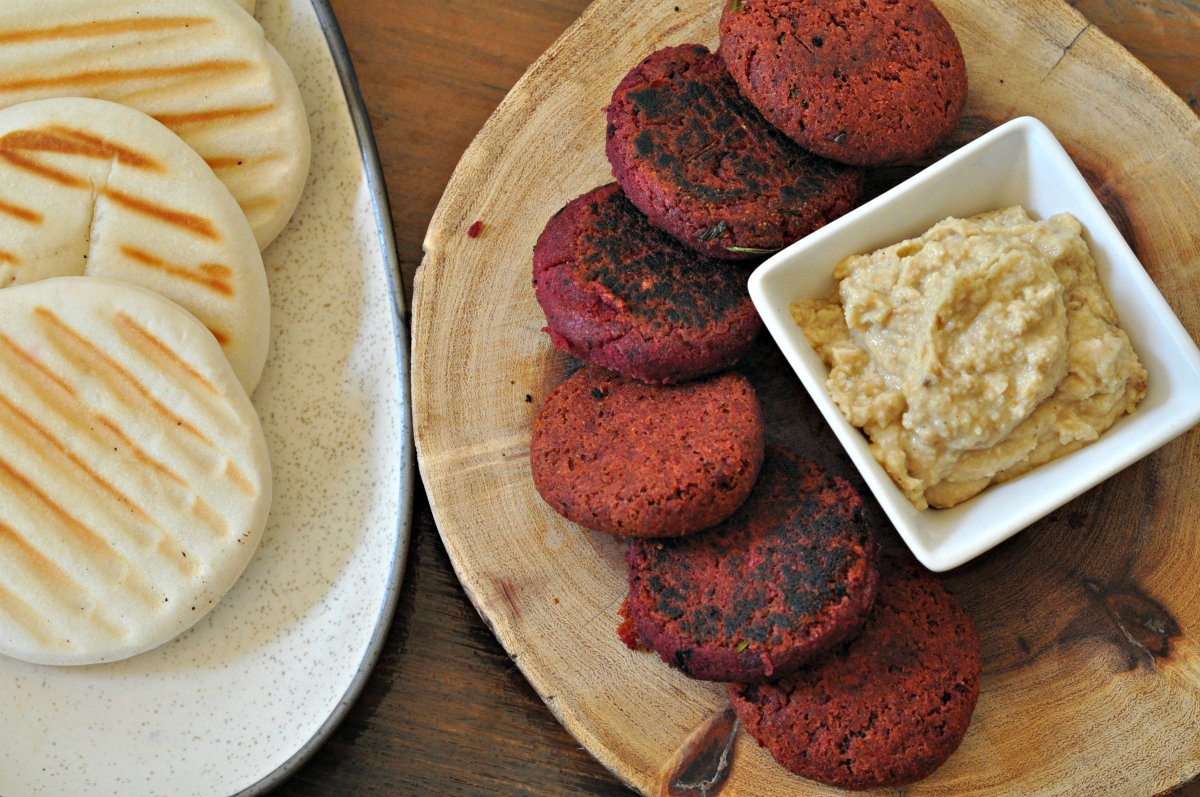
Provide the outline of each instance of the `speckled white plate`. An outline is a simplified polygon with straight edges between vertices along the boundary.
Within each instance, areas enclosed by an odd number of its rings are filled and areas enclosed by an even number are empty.
[[[361,689],[386,634],[397,595],[409,538],[413,469],[408,400],[407,338],[390,220],[374,147],[341,38],[325,0],[258,0],[256,13],[270,40],[293,67],[306,103],[313,134],[313,166],[301,205],[287,229],[264,254],[272,296],[272,352],[254,399],[267,433],[274,471],[275,498],[265,538],[246,572],[230,594],[193,629],[162,647],[121,663],[81,668],[36,667],[0,657],[0,796],[156,795],[212,797],[261,794],[292,772],[324,740]]]

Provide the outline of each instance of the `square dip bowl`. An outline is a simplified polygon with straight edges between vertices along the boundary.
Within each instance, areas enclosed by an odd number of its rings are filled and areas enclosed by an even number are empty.
[[[924,566],[935,571],[945,571],[976,557],[1182,433],[1200,420],[1200,353],[1051,130],[1035,118],[1023,117],[1010,121],[951,154],[892,189],[772,256],[751,274],[748,290],[765,324],[906,544]],[[963,217],[1020,204],[1038,221],[1063,211],[1072,213],[1081,223],[1102,282],[1148,375],[1148,390],[1140,405],[1092,443],[1003,484],[995,484],[954,508],[917,510],[869,452],[865,435],[846,420],[826,390],[828,371],[790,315],[789,304],[805,299],[829,297],[834,287],[833,269],[844,257],[873,251],[919,235],[948,216]]]

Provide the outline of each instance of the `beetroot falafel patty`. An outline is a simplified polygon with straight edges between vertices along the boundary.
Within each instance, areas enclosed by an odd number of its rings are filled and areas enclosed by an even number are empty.
[[[938,578],[914,564],[883,560],[876,603],[859,636],[791,675],[769,684],[729,686],[732,707],[749,733],[789,771],[822,783],[853,789],[903,785],[927,777],[955,751],[964,737],[978,697],[982,666],[980,641],[972,621],[957,599],[943,588]]]
[[[720,20],[720,54],[741,91],[771,123],[806,149],[839,162],[864,166],[910,161],[929,154],[954,130],[967,98],[967,75],[963,53],[951,26],[931,0],[741,0],[727,4]]]
[[[576,372],[550,394],[534,425],[530,455],[534,484],[544,501],[567,518],[593,530],[634,537],[666,537],[688,534],[713,525],[728,517],[749,496],[761,466],[764,448],[764,425],[755,391],[743,375],[728,373],[679,385],[652,386],[590,366]]]
[[[535,294],[547,318],[546,330],[557,347],[576,358],[654,384],[680,382],[730,367],[750,348],[762,325],[746,289],[747,273],[726,263],[699,255],[649,224],[614,183],[593,190],[571,201],[549,221],[535,246],[533,264]]]
[[[851,637],[861,626],[875,596],[879,550],[875,535],[865,520],[860,497],[849,483],[785,448],[770,446],[752,496],[727,521],[702,533],[676,540],[632,540],[627,559],[629,570],[629,612],[641,643],[659,653],[663,660],[694,678],[719,681],[755,682],[782,676]]]
[[[648,216],[649,221],[703,254],[724,259],[752,259],[777,251],[851,209],[862,192],[863,174],[858,170],[811,155],[772,127],[741,95],[720,58],[701,45],[683,45],[657,51],[638,64],[617,86],[609,106],[606,151],[615,177],[631,201]]]

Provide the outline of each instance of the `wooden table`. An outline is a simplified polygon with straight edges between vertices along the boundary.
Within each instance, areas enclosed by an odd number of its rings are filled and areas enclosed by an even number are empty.
[[[409,559],[397,614],[381,658],[362,695],[334,735],[298,773],[273,793],[280,795],[621,795],[629,792],[576,744],[531,690],[464,596],[438,537],[427,501],[418,487]],[[411,301],[412,279],[422,257],[422,238],[436,204],[460,156],[484,121],[525,69],[584,9],[587,0],[331,0],[350,50],[374,128],[389,191],[406,301]],[[1073,0],[1072,5],[1142,60],[1195,109],[1200,110],[1200,7],[1192,0]],[[1194,782],[1177,792],[1177,797],[1200,797],[1200,784]]]

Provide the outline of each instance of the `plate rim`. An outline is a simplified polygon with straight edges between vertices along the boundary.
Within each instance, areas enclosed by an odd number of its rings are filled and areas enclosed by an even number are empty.
[[[257,773],[253,767],[242,775],[253,782],[234,782],[209,792],[215,797],[257,797],[275,789],[305,765],[338,728],[360,696],[383,651],[398,605],[412,536],[416,464],[411,405],[410,376],[409,314],[404,294],[385,180],[367,109],[361,93],[349,51],[329,0],[270,0],[302,12],[309,5],[333,65],[358,148],[358,160],[374,226],[363,233],[374,234],[385,279],[396,373],[395,393],[388,392],[388,401],[398,401],[398,437],[395,523],[380,524],[380,538],[391,546],[392,555],[387,565],[387,577],[380,592],[371,633],[360,658],[346,658],[347,665],[354,661],[355,669],[330,712],[314,711],[304,716],[308,722],[318,722],[315,731],[302,743],[280,744],[276,753],[287,757],[264,774]],[[16,793],[4,789],[3,797],[16,797]],[[331,92],[336,107],[336,89]],[[305,27],[312,30],[305,18]]]
[[[391,220],[390,204],[374,134],[347,45],[329,0],[310,0],[338,76],[356,136],[373,213],[388,289],[397,368],[397,387],[401,405],[401,440],[397,538],[387,584],[375,626],[363,657],[341,698],[313,735],[274,770],[230,797],[257,797],[278,787],[306,764],[331,736],[355,704],[381,655],[398,605],[411,538],[415,459],[410,393],[408,311],[403,297],[398,255]]]

